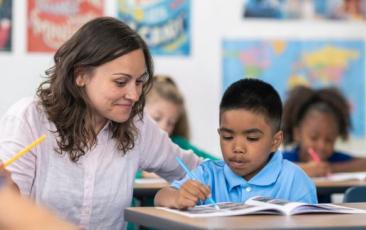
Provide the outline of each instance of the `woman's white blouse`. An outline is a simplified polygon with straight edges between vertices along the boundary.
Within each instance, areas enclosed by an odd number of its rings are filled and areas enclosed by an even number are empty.
[[[0,159],[5,161],[43,134],[47,135],[45,141],[8,167],[12,174],[13,179],[19,187],[22,194],[35,199],[37,203],[47,207],[61,217],[86,229],[122,229],[124,225],[124,209],[131,204],[135,174],[138,169],[154,172],[161,176],[169,181],[183,177],[184,173],[175,160],[176,155],[182,157],[190,168],[194,168],[202,161],[189,151],[183,151],[176,145],[171,142],[167,134],[159,129],[157,125],[145,113],[142,121],[135,119],[139,134],[134,148],[124,155],[116,147],[116,141],[112,139],[107,124],[100,132],[97,137],[97,145],[89,151],[76,163],[70,161],[67,154],[61,155],[54,151],[57,147],[56,141],[57,135],[54,124],[48,120],[37,100],[28,98],[20,101],[10,108],[0,121]]]

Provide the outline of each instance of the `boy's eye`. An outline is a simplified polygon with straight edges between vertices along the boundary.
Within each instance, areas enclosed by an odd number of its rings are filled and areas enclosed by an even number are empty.
[[[221,135],[222,139],[225,140],[232,140],[233,138],[233,136],[223,135]]]
[[[247,137],[247,140],[251,142],[254,142],[259,140],[259,137]]]

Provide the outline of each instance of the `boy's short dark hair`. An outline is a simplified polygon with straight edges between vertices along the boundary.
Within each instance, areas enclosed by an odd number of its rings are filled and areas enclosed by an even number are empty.
[[[255,79],[242,79],[235,82],[228,87],[224,93],[220,105],[220,119],[222,113],[229,110],[238,109],[243,109],[252,111],[258,113],[263,114],[268,121],[271,125],[275,133],[281,129],[282,107],[282,103],[279,95],[275,89],[269,84],[261,80]]]

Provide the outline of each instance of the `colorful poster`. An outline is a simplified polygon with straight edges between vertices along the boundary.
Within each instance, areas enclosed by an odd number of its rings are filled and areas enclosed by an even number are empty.
[[[248,18],[286,19],[321,19],[344,20],[366,20],[366,0],[246,0],[244,3],[243,17]]]
[[[316,2],[314,4],[316,16],[318,18],[338,20],[366,20],[366,0],[312,0]]]
[[[27,33],[28,37],[27,44],[27,48],[29,52],[53,52],[59,48],[81,25],[92,19],[103,15],[104,9],[103,5],[104,1],[102,0],[28,0],[28,7],[27,11],[28,15]]]
[[[190,0],[118,0],[118,16],[120,20],[128,24],[140,34],[149,46],[150,50],[153,55],[190,55]]]
[[[244,7],[243,17],[248,18],[260,18],[281,19],[298,19],[304,17],[304,4],[303,0],[246,0]]]
[[[9,51],[11,50],[11,46],[12,22],[12,0],[0,0],[0,51]]]
[[[357,137],[365,137],[365,49],[364,41],[360,40],[343,41],[339,40],[305,41],[293,41],[280,40],[276,41],[264,40],[255,41],[251,40],[223,40],[223,90],[227,88],[231,83],[241,78],[246,77],[259,78],[273,85],[280,94],[282,99],[285,100],[286,92],[293,87],[300,84],[304,84],[317,88],[329,86],[336,86],[343,92],[351,104],[353,129],[352,134]]]

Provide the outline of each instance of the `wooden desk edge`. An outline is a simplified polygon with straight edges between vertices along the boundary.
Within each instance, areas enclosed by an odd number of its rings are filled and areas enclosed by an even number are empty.
[[[270,215],[271,219],[268,224],[276,223],[284,223],[277,226],[273,225],[253,225],[253,219],[255,223],[260,222],[263,216],[257,215],[243,215],[247,220],[245,221],[248,225],[246,229],[322,229],[366,229],[366,218],[366,214],[303,214],[305,215],[288,216],[274,215]],[[130,221],[143,226],[162,229],[205,229],[209,228],[220,229],[225,229],[225,219],[223,222],[222,218],[191,218],[172,213],[152,207],[139,207],[135,208],[127,208],[125,211],[125,217],[126,221]],[[334,226],[328,225],[329,221],[326,222],[326,224],[322,224],[323,219],[330,220],[337,220],[336,216],[342,219],[341,223],[349,224],[349,221],[343,221],[351,215],[360,221],[357,223],[352,222],[348,225],[336,225]],[[310,223],[307,219],[303,219],[310,215],[317,217],[312,220],[319,224],[299,226],[293,224],[294,220],[289,220],[289,225],[283,222],[284,218],[296,217],[296,222],[303,223]],[[341,205],[359,208],[366,209],[366,203],[350,203],[346,204],[341,204]],[[230,222],[240,222],[238,216],[234,217],[222,217],[229,219]],[[365,217],[365,218],[357,218],[361,215]],[[236,228],[232,225],[227,227]]]
[[[189,218],[172,213],[167,212],[162,210],[159,210],[153,207],[144,207],[140,211],[141,207],[134,208],[129,208],[125,209],[125,220],[145,227],[160,229],[176,229],[174,230],[181,229],[208,229],[204,227],[200,228],[195,225],[191,225],[186,222],[176,221],[177,218],[181,219],[182,218],[187,218],[189,221]],[[164,217],[153,215],[148,215],[152,213],[157,211],[164,211]],[[168,216],[173,218],[171,219],[165,218]]]

